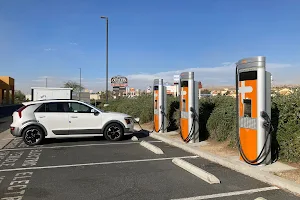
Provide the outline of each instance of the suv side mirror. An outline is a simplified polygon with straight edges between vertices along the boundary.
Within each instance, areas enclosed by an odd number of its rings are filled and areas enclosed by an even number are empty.
[[[95,116],[99,114],[99,112],[97,110],[93,109],[91,109],[91,113],[94,113]]]
[[[141,118],[134,118],[135,122],[139,123],[140,119]]]

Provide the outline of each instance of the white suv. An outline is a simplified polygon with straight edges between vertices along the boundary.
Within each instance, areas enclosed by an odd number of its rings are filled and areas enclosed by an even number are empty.
[[[124,135],[133,134],[134,120],[131,116],[122,113],[108,112],[103,111],[89,104],[75,100],[43,100],[41,101],[24,102],[22,107],[13,113],[13,121],[10,128],[11,134],[17,137],[22,137],[26,144],[31,146],[39,144],[46,138],[64,138],[85,137],[104,136],[107,140],[118,141],[122,139]]]

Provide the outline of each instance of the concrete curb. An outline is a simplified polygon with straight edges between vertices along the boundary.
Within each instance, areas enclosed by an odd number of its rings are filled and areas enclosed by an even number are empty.
[[[217,177],[202,169],[186,161],[179,158],[174,158],[172,161],[174,164],[184,169],[194,175],[210,184],[220,183],[220,181]]]
[[[204,152],[200,150],[194,149],[190,146],[181,143],[165,137],[160,134],[150,134],[150,137],[159,140],[171,145],[182,149],[188,152],[199,156],[212,162],[216,163],[233,170],[253,178],[268,184],[276,186],[282,189],[290,192],[298,196],[300,196],[300,184],[298,184],[292,181],[279,177],[268,172],[263,171],[246,165],[242,165],[241,163],[237,162],[229,161],[219,156],[205,152]]]
[[[156,154],[164,154],[164,152],[158,147],[149,143],[150,142],[143,141],[139,143],[141,144],[140,145],[155,153]]]
[[[135,136],[134,136],[130,139],[133,141],[138,141],[139,139]]]

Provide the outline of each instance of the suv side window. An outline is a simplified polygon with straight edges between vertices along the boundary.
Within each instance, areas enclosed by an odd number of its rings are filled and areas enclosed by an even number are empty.
[[[36,109],[35,112],[46,112],[46,104],[45,103],[43,104]]]
[[[91,113],[92,108],[83,104],[77,103],[78,102],[73,102],[71,103],[70,104],[70,112],[79,113]]]
[[[52,103],[45,103],[36,110],[36,112],[68,112],[70,111],[69,106],[70,105],[66,102],[54,102]]]

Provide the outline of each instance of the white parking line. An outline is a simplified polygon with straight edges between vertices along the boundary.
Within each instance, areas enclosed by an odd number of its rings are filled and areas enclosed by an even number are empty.
[[[48,149],[65,148],[82,147],[97,146],[101,146],[116,145],[120,145],[135,144],[139,144],[139,142],[120,142],[116,143],[111,143],[93,144],[86,144],[78,145],[60,146],[53,146],[47,147],[45,146],[41,147],[37,147],[19,148],[14,148],[0,149],[0,151],[14,151],[25,150],[42,149]],[[147,142],[154,143],[160,143],[163,141],[149,141]]]
[[[34,167],[20,168],[4,169],[0,170],[0,172],[8,172],[15,171],[32,170],[45,169],[64,168],[72,167],[85,166],[89,166],[102,165],[115,164],[132,163],[141,162],[158,161],[171,160],[175,158],[197,158],[200,156],[185,156],[181,157],[170,157],[164,158],[148,159],[132,160],[114,161],[107,162],[91,163],[76,164],[66,165],[62,165],[50,166]]]
[[[5,139],[0,139],[3,140],[11,140],[15,138],[3,138]]]
[[[223,193],[208,195],[192,197],[187,198],[173,199],[171,200],[203,200],[216,198],[225,197],[241,195],[245,194],[249,194],[261,192],[273,190],[276,190],[280,188],[273,186],[271,187],[267,187],[254,189],[239,191],[233,192]]]

